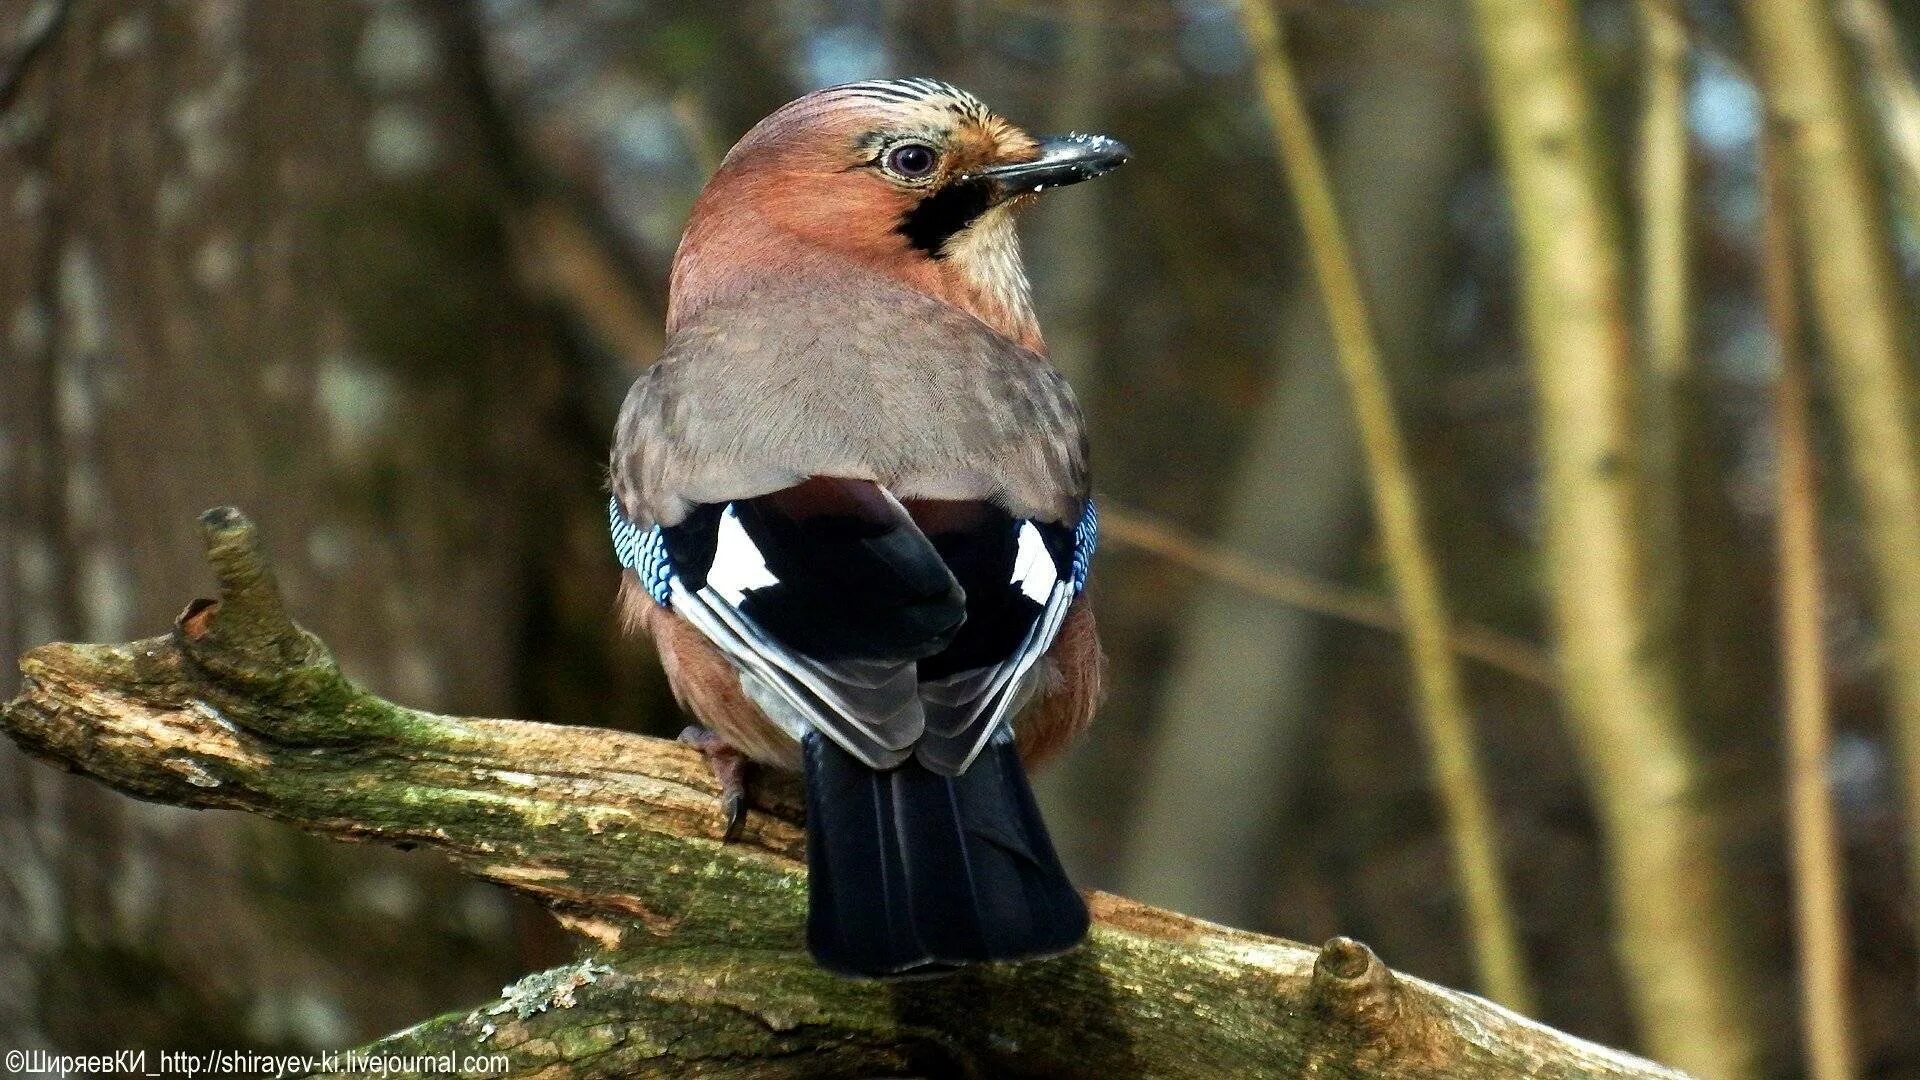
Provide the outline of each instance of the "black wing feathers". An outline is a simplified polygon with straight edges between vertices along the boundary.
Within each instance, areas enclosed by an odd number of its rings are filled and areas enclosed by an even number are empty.
[[[715,557],[719,522],[727,504],[711,504],[695,507],[679,525],[661,528],[661,536],[674,572],[689,590],[697,590],[705,586]]]
[[[946,564],[897,501],[871,482],[815,478],[794,487],[732,504],[740,523],[776,582],[748,590],[738,608],[753,622],[796,652],[827,664],[850,660],[906,664],[944,650],[966,617],[964,594]],[[680,525],[663,530],[678,573],[694,589],[704,584],[714,558],[714,540],[705,537],[723,507],[701,507]],[[691,579],[680,559],[681,550],[703,559],[698,579]]]
[[[964,518],[959,507],[916,502],[909,507],[965,594],[966,620],[945,650],[921,662],[918,673],[923,680],[939,679],[958,672],[998,665],[1016,654],[1044,607],[1021,589],[1013,578],[1022,521],[989,503],[964,503]],[[1066,527],[1035,522],[1063,578],[1070,573],[1072,534]]]

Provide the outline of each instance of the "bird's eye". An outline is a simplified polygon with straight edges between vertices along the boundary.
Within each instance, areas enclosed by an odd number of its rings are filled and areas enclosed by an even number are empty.
[[[886,154],[885,163],[888,170],[906,179],[922,179],[933,173],[937,160],[937,154],[932,148],[920,143],[904,143],[893,148]]]

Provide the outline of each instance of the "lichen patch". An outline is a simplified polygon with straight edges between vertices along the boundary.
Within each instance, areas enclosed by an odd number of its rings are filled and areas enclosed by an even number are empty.
[[[530,975],[501,989],[501,1001],[486,1011],[491,1016],[511,1014],[523,1020],[555,1008],[573,1008],[577,1003],[576,992],[583,987],[597,983],[602,976],[613,974],[615,969],[604,963],[589,959],[576,964]]]

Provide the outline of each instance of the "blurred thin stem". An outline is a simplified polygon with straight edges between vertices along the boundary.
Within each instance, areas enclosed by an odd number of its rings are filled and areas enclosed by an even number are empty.
[[[669,105],[683,140],[703,174],[710,175],[717,170],[728,149],[714,132],[706,110],[697,94],[689,88],[672,95]]]
[[[1103,496],[1100,502],[1102,539],[1133,547],[1273,602],[1393,634],[1405,634],[1405,623],[1392,604],[1368,592],[1261,564],[1241,554],[1209,543]],[[1559,690],[1558,676],[1549,654],[1531,643],[1486,626],[1462,621],[1453,625],[1448,644],[1454,652],[1552,692]]]
[[[1817,483],[1812,447],[1810,391],[1801,341],[1790,203],[1770,139],[1763,143],[1761,162],[1765,212],[1763,266],[1766,308],[1780,368],[1776,390],[1779,604],[1785,721],[1787,808],[1798,932],[1803,1036],[1811,1080],[1849,1080],[1856,1074],[1850,1027],[1848,934],[1838,830],[1828,779],[1830,751],[1829,689],[1823,635],[1824,616]]]
[[[1637,5],[1642,37],[1642,74],[1639,132],[1639,158],[1635,184],[1641,215],[1641,304],[1646,325],[1647,363],[1657,382],[1672,385],[1691,367],[1691,327],[1689,316],[1691,281],[1688,245],[1689,165],[1686,94],[1689,41],[1681,14],[1666,0],[1640,0]]]
[[[1496,822],[1450,641],[1450,622],[1436,565],[1424,535],[1413,474],[1365,300],[1328,175],[1292,66],[1281,41],[1281,21],[1268,0],[1245,0],[1241,11],[1284,167],[1298,203],[1313,266],[1347,384],[1368,468],[1373,505],[1398,606],[1403,617],[1434,781],[1445,809],[1452,852],[1463,887],[1467,920],[1481,984],[1492,998],[1525,1013],[1534,1011],[1534,999],[1499,863]]]
[[[0,57],[0,113],[10,108],[33,63],[55,39],[66,22],[72,5],[70,0],[54,0],[40,6],[18,29],[16,39],[10,46],[10,55]]]
[[[1689,236],[1689,164],[1686,104],[1688,37],[1681,13],[1667,0],[1637,0],[1641,64],[1637,166],[1633,183],[1639,211],[1639,301],[1646,382],[1641,424],[1642,477],[1648,550],[1672,555],[1650,560],[1648,592],[1657,634],[1677,648],[1686,600],[1683,507],[1685,426],[1694,367],[1691,346]]]
[[[1852,36],[1865,73],[1869,94],[1878,115],[1885,143],[1895,163],[1895,170],[1910,228],[1920,232],[1920,90],[1900,41],[1898,29],[1884,0],[1843,0],[1839,6],[1842,25]]]
[[[1649,552],[1643,532],[1632,416],[1636,392],[1632,331],[1627,315],[1626,256],[1612,212],[1593,93],[1586,83],[1578,21],[1571,0],[1472,0],[1489,102],[1514,215],[1526,333],[1539,395],[1544,543],[1570,725],[1591,779],[1609,853],[1608,875],[1617,929],[1616,949],[1646,1044],[1656,1057],[1706,1079],[1745,1077],[1757,1072],[1760,1043],[1747,960],[1735,934],[1739,919],[1712,807],[1706,805],[1702,765],[1683,719],[1676,656],[1655,634],[1646,593],[1648,559],[1676,554]]]
[[[1778,133],[1780,170],[1786,180],[1808,275],[1814,326],[1820,335],[1854,484],[1858,491],[1884,643],[1893,724],[1902,748],[1908,827],[1920,831],[1920,435],[1911,352],[1913,343],[1903,309],[1903,293],[1871,143],[1853,97],[1854,74],[1831,5],[1817,0],[1746,0],[1766,100]],[[1909,858],[1911,901],[1920,900],[1920,858]]]

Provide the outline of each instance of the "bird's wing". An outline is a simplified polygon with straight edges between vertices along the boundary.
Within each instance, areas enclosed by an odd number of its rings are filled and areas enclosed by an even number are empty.
[[[1009,516],[989,506],[973,507],[970,526],[925,536],[905,507],[882,489],[861,482],[816,480],[776,495],[704,509],[679,526],[641,530],[611,506],[616,550],[659,602],[669,605],[708,637],[740,668],[748,694],[797,740],[816,728],[873,768],[889,768],[913,754],[936,773],[963,773],[1031,694],[1037,663],[1049,650],[1084,583],[1098,528],[1090,501],[1073,530]],[[870,528],[850,537],[845,515],[824,520],[815,514],[824,488],[842,507],[849,489],[864,503]]]
[[[790,650],[712,589],[690,590],[675,582],[672,607],[710,639],[742,670],[742,686],[758,706],[796,741],[802,741],[810,730],[819,730],[871,768],[890,768],[906,760],[925,728],[925,715],[919,699],[912,662],[888,665],[847,662],[824,664]]]
[[[970,610],[943,558],[900,501],[928,499],[999,507],[1006,522],[1032,522],[1035,537],[1073,528],[1087,503],[1086,439],[1067,383],[1042,359],[966,314],[917,293],[886,286],[825,300],[817,290],[766,288],[741,303],[712,305],[675,332],[662,359],[635,383],[618,424],[611,471],[615,525],[648,592],[697,626],[737,663],[749,694],[795,737],[814,726],[874,767],[889,767],[921,747],[923,760],[945,771],[962,770],[1019,700],[1035,663],[1054,637],[1076,590],[1068,562],[1028,557],[994,585],[1029,597],[1039,610],[997,654],[926,680],[917,664],[940,653]],[[860,503],[850,519],[869,535],[853,545],[823,516],[780,493],[812,491],[815,479],[866,485],[824,492],[828,504]],[[827,641],[828,623],[854,627],[864,640]],[[835,615],[809,623],[792,612]],[[1019,532],[1005,535],[1020,554]]]
[[[1097,518],[1091,501],[1085,503],[1074,527],[1013,517],[987,504],[965,508],[969,519],[962,528],[942,530],[938,516],[923,522],[966,594],[968,619],[945,650],[920,664],[920,694],[926,714],[926,733],[915,748],[920,761],[939,772],[957,773],[967,768],[993,735],[1022,710],[1039,681],[1039,663],[1053,644],[1084,584],[1097,533]]]
[[[965,599],[952,573],[897,499],[871,482],[820,478],[766,496],[703,507],[675,526],[657,527],[666,602],[716,644],[741,669],[743,686],[766,713],[797,739],[816,728],[873,768],[891,767],[906,759],[927,729],[915,662],[944,649],[966,617]]]

